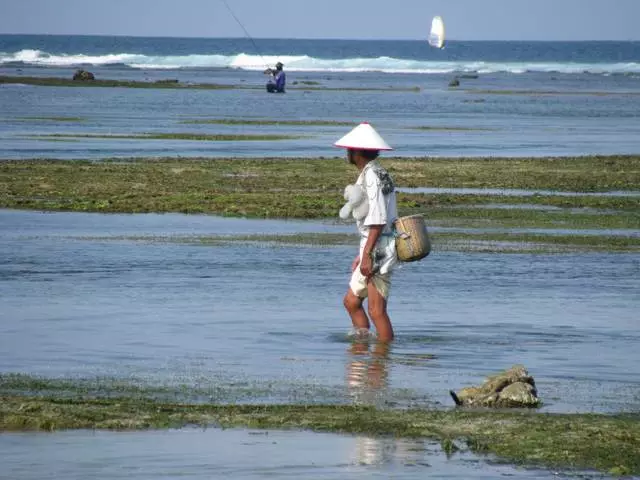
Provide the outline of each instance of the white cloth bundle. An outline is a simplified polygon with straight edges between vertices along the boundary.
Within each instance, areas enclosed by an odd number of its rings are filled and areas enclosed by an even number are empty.
[[[369,209],[368,199],[365,191],[360,185],[354,184],[356,185],[346,185],[344,192],[344,198],[346,201],[345,205],[342,207],[339,213],[340,218],[347,220],[351,214],[355,220],[362,220],[367,216]]]

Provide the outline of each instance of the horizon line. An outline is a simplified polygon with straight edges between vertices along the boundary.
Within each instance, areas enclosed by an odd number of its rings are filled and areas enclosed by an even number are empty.
[[[327,41],[420,41],[426,42],[428,38],[352,38],[330,37],[258,37],[236,36],[190,36],[168,35],[142,35],[120,34],[107,34],[97,33],[93,34],[81,33],[6,33],[0,32],[0,36],[42,36],[71,37],[75,36],[80,37],[120,37],[131,38],[194,39],[217,40],[223,39],[270,40],[298,40]],[[546,39],[468,39],[453,38],[445,40],[448,42],[515,42],[548,43],[558,42],[573,43],[596,42],[609,42],[640,43],[640,39]]]

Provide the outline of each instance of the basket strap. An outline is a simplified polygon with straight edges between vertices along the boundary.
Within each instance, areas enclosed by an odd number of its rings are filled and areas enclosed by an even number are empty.
[[[407,232],[406,234],[406,229],[404,225],[403,220],[402,218],[397,219],[399,220],[401,227],[403,231],[403,234],[408,236]]]
[[[398,218],[398,220],[400,223],[402,231],[398,236],[403,239],[407,239],[410,238],[411,235],[408,233],[406,231],[402,218]]]
[[[397,219],[399,220],[401,227],[403,231],[400,235],[401,238],[406,240],[411,238],[411,234],[407,233],[406,229],[403,222],[402,218]],[[410,252],[410,256],[414,256],[416,252],[415,251],[414,246],[412,241],[408,241],[406,244]]]

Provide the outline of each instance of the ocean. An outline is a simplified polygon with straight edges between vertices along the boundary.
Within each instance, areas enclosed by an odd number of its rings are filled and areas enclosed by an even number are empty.
[[[7,65],[58,67],[81,65],[121,67],[136,69],[151,69],[228,68],[258,70],[282,60],[289,71],[338,72],[370,72],[432,74],[459,72],[523,74],[537,72],[563,74],[640,74],[640,42],[549,42],[485,41],[471,42],[449,41],[443,50],[431,48],[426,41],[265,39],[226,38],[166,38],[82,36],[8,35],[0,35],[0,63]]]
[[[347,130],[345,126],[199,125],[184,123],[197,118],[225,119],[314,120],[349,122],[371,121],[394,147],[397,156],[534,156],[604,154],[632,154],[640,151],[640,42],[448,42],[443,50],[431,48],[426,41],[385,41],[269,39],[229,39],[0,35],[0,76],[52,76],[70,79],[77,67],[92,71],[98,79],[150,81],[174,79],[184,83],[217,83],[243,87],[217,91],[102,88],[35,87],[16,84],[0,84],[0,158],[90,158],[140,156],[274,156],[301,157],[337,155],[332,143]],[[265,142],[232,141],[228,142],[87,138],[82,135],[139,134],[150,133],[288,133],[302,138]],[[289,86],[286,96],[267,95],[263,70],[279,61],[284,62]],[[52,134],[78,135],[64,140],[45,136]],[[460,87],[448,87],[454,76],[460,79]],[[62,117],[77,117],[80,121],[63,121]]]

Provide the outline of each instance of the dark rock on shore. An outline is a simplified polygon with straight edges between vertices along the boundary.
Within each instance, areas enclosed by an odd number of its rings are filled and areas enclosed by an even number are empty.
[[[79,69],[74,73],[73,78],[74,81],[91,81],[95,80],[95,78],[94,74],[88,71],[81,69]]]

